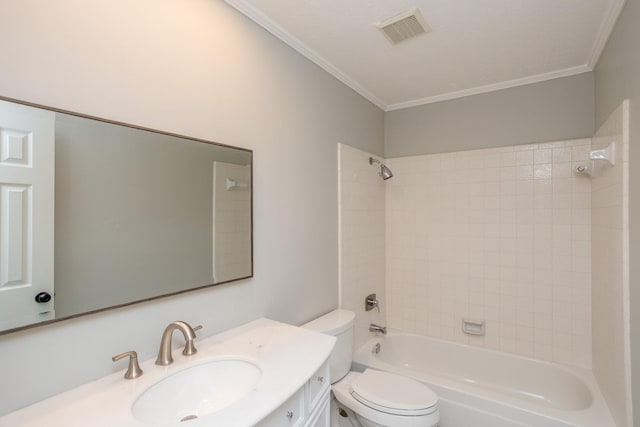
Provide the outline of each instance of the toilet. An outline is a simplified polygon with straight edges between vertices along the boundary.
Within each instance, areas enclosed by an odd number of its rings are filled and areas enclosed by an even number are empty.
[[[347,310],[338,309],[331,312],[303,325],[303,328],[334,336],[338,339],[330,358],[330,374],[333,394],[338,402],[356,414],[357,420],[365,427],[436,427],[440,419],[438,407],[438,398],[433,391],[423,384],[413,379],[395,374],[371,369],[366,369],[363,373],[350,371],[353,351],[353,333],[355,313]]]

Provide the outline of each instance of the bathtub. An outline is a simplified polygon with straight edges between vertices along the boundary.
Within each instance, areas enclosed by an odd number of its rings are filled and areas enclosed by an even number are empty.
[[[360,371],[370,368],[392,372],[412,377],[426,384],[440,397],[441,427],[502,427],[525,426],[564,427],[572,426],[601,427],[616,427],[593,376],[589,371],[446,341],[390,330],[386,336],[372,339],[355,352],[353,368]],[[379,352],[375,351],[379,343]]]

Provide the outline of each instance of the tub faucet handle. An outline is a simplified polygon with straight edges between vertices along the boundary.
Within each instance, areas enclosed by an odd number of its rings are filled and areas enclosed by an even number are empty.
[[[377,308],[378,312],[380,312],[379,302],[378,302],[376,293],[372,293],[365,298],[365,310],[368,311],[372,310],[374,307]]]

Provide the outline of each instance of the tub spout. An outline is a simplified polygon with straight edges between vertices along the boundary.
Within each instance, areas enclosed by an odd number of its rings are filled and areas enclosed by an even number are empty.
[[[385,326],[381,326],[371,323],[369,327],[369,331],[372,332],[382,333],[384,335],[388,334],[387,333],[387,329]]]

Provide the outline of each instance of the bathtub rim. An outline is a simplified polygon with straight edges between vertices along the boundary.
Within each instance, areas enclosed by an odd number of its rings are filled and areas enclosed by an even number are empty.
[[[436,386],[445,390],[448,396],[439,396],[445,398],[456,393],[461,393],[471,396],[472,400],[483,399],[499,406],[505,406],[506,412],[510,412],[507,408],[515,408],[528,414],[547,418],[571,426],[616,427],[592,372],[587,369],[533,358],[476,346],[416,334],[395,329],[388,329],[388,336],[374,336],[354,351],[353,359],[355,370],[359,367],[366,367],[383,370],[412,377],[424,383],[428,386]],[[568,410],[538,405],[495,391],[476,386],[435,374],[415,371],[399,366],[395,366],[378,358],[371,352],[376,343],[384,344],[385,337],[405,336],[420,340],[435,342],[439,344],[464,350],[477,351],[491,355],[518,359],[539,365],[553,367],[574,376],[584,384],[591,394],[592,400],[591,404],[587,409]],[[517,418],[512,418],[517,422],[523,422]],[[499,416],[506,416],[500,412]]]

